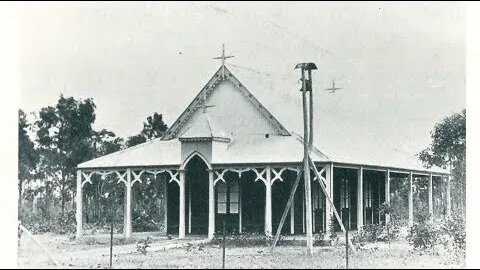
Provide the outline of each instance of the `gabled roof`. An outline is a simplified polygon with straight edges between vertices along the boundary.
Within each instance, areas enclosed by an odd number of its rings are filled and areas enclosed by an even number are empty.
[[[231,73],[225,65],[222,65],[197,95],[194,99],[166,132],[162,139],[165,140],[170,140],[182,136],[178,133],[188,121],[199,107],[202,101],[201,97],[210,95],[212,91],[215,91],[216,87],[221,81],[227,80],[234,84],[236,90],[240,91],[243,96],[250,102],[251,102],[261,115],[275,127],[279,134],[287,136],[291,135],[283,126],[254,96],[251,92],[247,90],[243,84]]]
[[[148,166],[178,166],[182,163],[181,156],[181,140],[212,138],[212,156],[211,163],[216,165],[227,164],[258,164],[297,163],[303,160],[303,138],[297,134],[288,132],[282,125],[244,86],[223,64],[185,110],[168,130],[164,137],[157,139],[79,164],[79,168],[141,167]],[[435,167],[428,169],[424,168],[419,160],[415,156],[399,153],[381,146],[361,148],[362,144],[352,144],[348,142],[330,142],[319,139],[320,144],[326,155],[315,147],[312,152],[312,157],[315,162],[333,162],[337,164],[406,170],[417,172],[430,172],[444,174],[449,174],[445,169]],[[221,111],[211,111],[217,114],[217,118],[210,117],[208,110],[204,112],[198,112],[202,98],[213,94],[226,80],[235,87],[229,89],[229,94],[235,93],[236,97],[249,102],[258,114],[249,114],[249,116],[258,115],[277,131],[275,133],[241,134],[234,134],[218,123],[223,117],[218,118],[219,114],[225,113],[225,105]],[[262,75],[262,79],[245,77],[241,78],[246,80],[251,88],[261,92],[265,85],[259,85],[258,82],[266,83],[267,78]],[[337,147],[347,143],[348,147]],[[225,125],[231,124],[224,121]],[[232,101],[238,103],[238,100]]]

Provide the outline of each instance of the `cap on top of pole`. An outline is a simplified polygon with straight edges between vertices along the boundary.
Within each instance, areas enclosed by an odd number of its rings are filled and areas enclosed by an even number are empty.
[[[315,64],[315,63],[310,62],[308,63],[300,63],[295,66],[295,69],[301,68],[305,70],[317,70],[317,68]]]

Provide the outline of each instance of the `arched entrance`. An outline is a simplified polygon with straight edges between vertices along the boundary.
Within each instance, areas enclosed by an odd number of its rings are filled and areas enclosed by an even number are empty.
[[[208,167],[204,160],[200,156],[195,154],[188,162],[185,167],[185,196],[186,202],[185,206],[186,220],[186,233],[191,234],[199,234],[204,235],[208,233],[208,218],[209,196],[209,180]]]

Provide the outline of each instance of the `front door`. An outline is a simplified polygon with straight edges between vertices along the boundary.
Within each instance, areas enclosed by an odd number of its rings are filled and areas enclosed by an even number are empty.
[[[238,181],[226,181],[226,182],[220,181],[216,184],[216,229],[217,233],[221,233],[223,230],[223,223],[225,222],[226,233],[239,233],[239,214],[240,210],[239,191],[239,185]]]

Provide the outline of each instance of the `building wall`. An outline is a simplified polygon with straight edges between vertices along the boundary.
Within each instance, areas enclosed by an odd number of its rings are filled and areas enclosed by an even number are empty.
[[[196,152],[200,153],[209,163],[211,162],[212,154],[212,142],[210,141],[196,141],[194,142],[182,142],[181,145],[181,152],[182,164],[192,153]]]
[[[212,128],[216,131],[226,131],[222,136],[231,137],[244,134],[279,134],[270,120],[263,116],[255,105],[237,89],[232,82],[226,80],[219,83],[207,98],[207,104],[215,106],[207,109],[208,116],[212,121]],[[203,113],[201,109],[197,109],[187,123],[182,128],[178,134],[182,134],[189,128],[189,123],[193,123]],[[222,134],[214,134],[218,136]]]

